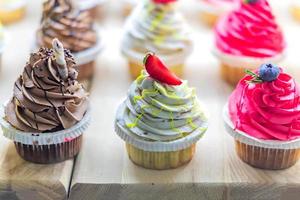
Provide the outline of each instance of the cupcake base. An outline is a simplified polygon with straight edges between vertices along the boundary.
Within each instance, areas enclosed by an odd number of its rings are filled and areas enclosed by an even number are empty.
[[[292,6],[294,7],[291,7],[290,11],[295,20],[299,21],[300,23],[300,7],[296,6]]]
[[[205,25],[210,26],[208,27],[213,27],[216,23],[218,20],[219,16],[213,13],[202,11],[199,15],[201,21],[205,23]]]
[[[8,24],[16,22],[20,20],[24,17],[26,8],[25,7],[24,5],[23,7],[21,7],[15,10],[6,11],[4,10],[0,10],[0,21],[4,24]]]
[[[247,69],[251,70],[253,69],[242,67],[231,66],[227,64],[221,63],[220,66],[220,71],[222,79],[225,81],[229,84],[235,86],[246,74],[245,70]]]
[[[145,151],[134,146],[128,143],[126,143],[126,148],[130,159],[133,163],[137,165],[148,169],[163,170],[175,168],[177,168],[190,162],[195,152],[196,146],[195,144],[194,144],[187,148],[182,150],[169,152],[155,152]]]
[[[76,156],[79,152],[81,147],[82,141],[82,135],[80,135],[80,136],[70,141],[58,144],[44,145],[28,145],[16,142],[14,142],[15,144],[16,149],[18,153],[24,160],[35,163],[42,164],[49,164],[61,162],[72,158]]]
[[[255,146],[249,145],[241,142],[235,139],[235,143],[236,151],[241,160],[254,167],[263,169],[276,170],[284,169],[288,168],[292,166],[299,160],[300,156],[300,149],[276,149],[266,148]]]
[[[83,84],[84,88],[88,90],[88,92],[91,88],[93,76],[94,75],[96,62],[94,61],[90,62],[86,64],[83,64],[76,67],[76,69],[78,72],[78,76],[77,80],[81,83]]]
[[[129,61],[128,64],[130,74],[132,78],[133,79],[135,79],[140,75],[141,71],[145,68],[142,66],[138,63],[131,61]],[[180,65],[169,66],[169,69],[179,77],[181,77],[183,76],[184,66],[183,64],[178,64]]]

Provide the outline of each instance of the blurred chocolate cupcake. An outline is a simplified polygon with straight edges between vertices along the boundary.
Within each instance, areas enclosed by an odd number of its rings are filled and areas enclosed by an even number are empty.
[[[0,123],[2,127],[4,136],[14,141],[17,150],[20,156],[25,160],[37,163],[53,163],[63,161],[77,155],[81,147],[82,135],[89,123],[90,116],[88,111],[89,101],[86,93],[82,86],[77,80],[78,73],[75,69],[76,65],[74,59],[69,50],[65,50],[59,41],[56,38],[53,42],[53,49],[41,48],[38,52],[31,54],[29,62],[26,65],[22,74],[17,80],[14,85],[13,96],[1,111]]]
[[[37,45],[40,46],[51,47],[53,38],[58,38],[62,42],[64,46],[72,52],[78,65],[76,69],[79,71],[78,80],[82,82],[90,82],[94,74],[95,60],[102,48],[101,42],[97,34],[97,31],[94,26],[93,20],[88,11],[81,11],[77,2],[69,0],[49,0],[44,3],[43,18],[42,16],[41,25],[37,32]]]

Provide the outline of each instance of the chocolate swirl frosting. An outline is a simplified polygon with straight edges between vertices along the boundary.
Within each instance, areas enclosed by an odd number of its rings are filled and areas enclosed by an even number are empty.
[[[93,20],[87,11],[79,10],[76,5],[77,5],[76,1],[66,0],[49,0],[44,3],[43,18],[42,16],[41,26],[37,32],[38,44],[41,46],[45,46],[51,49],[52,39],[57,38],[63,42],[64,46],[72,52],[79,52],[90,48],[97,44],[97,34],[93,26]]]
[[[29,62],[26,65],[22,75],[15,82],[12,100],[8,103],[5,109],[6,119],[11,125],[20,130],[28,132],[50,132],[69,128],[82,119],[86,112],[89,104],[87,94],[80,84],[76,81],[77,75],[75,68],[74,70],[75,63],[74,59],[68,50],[64,50],[61,44],[58,40],[54,40],[53,43],[54,49],[41,48],[37,53],[31,54]]]

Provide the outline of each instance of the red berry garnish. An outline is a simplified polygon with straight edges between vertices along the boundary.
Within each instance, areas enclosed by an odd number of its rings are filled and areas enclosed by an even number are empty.
[[[182,82],[175,74],[171,72],[159,58],[152,53],[147,53],[147,54],[144,59],[144,63],[146,70],[150,76],[151,77],[154,79],[166,84],[171,85],[181,85],[182,83]]]
[[[178,0],[152,0],[154,3],[163,4],[171,3],[176,1]]]

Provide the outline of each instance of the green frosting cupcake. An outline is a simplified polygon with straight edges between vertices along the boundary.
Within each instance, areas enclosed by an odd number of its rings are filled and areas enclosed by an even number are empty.
[[[207,119],[196,95],[195,89],[189,87],[187,81],[183,81],[181,85],[175,86],[165,84],[153,79],[144,70],[137,79],[130,87],[127,98],[124,103],[124,110],[123,115],[118,115],[116,122],[125,129],[128,135],[137,139],[152,142],[158,141],[163,142],[168,142],[177,140],[188,136],[196,132],[203,133],[207,128]]]

